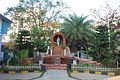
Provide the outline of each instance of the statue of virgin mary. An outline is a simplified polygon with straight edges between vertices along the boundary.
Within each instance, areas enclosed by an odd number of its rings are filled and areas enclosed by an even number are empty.
[[[60,39],[58,35],[57,40],[57,44],[59,47],[60,43]]]

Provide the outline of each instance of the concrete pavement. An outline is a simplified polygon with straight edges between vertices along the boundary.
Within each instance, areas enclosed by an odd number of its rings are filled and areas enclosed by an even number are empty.
[[[68,76],[67,71],[65,70],[47,70],[44,74],[42,78],[33,79],[36,80],[75,80],[77,79],[73,79],[69,77]],[[15,79],[26,80],[34,78],[39,77],[41,73],[39,72],[40,73],[36,73],[30,72],[32,73],[20,73],[12,74],[4,73],[0,73],[0,80],[14,80]],[[94,74],[79,73],[72,73],[71,75],[74,77],[84,80],[105,80],[103,79],[109,80],[109,79],[106,78],[110,78],[115,76],[102,75]],[[116,77],[115,80],[120,80],[120,79],[116,79]],[[110,79],[110,80],[114,80],[115,79]]]
[[[103,80],[107,78],[113,77],[114,76],[102,75],[96,74],[92,74],[80,73],[72,73],[71,75],[74,77],[84,80]]]
[[[115,76],[115,77],[104,79],[105,80],[120,80],[120,76]]]
[[[75,79],[69,78],[66,70],[47,70],[47,71],[42,78],[34,79],[35,80],[77,80]]]
[[[39,77],[41,73],[36,73],[30,72],[32,73],[20,73],[12,74],[4,73],[0,73],[0,80],[10,80],[17,79],[26,80],[38,77],[38,75]]]

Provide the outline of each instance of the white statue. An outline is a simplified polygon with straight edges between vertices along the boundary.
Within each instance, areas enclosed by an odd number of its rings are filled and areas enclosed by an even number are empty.
[[[7,66],[9,66],[9,63],[11,59],[14,55],[13,56],[13,52],[9,53],[8,52],[9,58],[7,61]]]
[[[59,47],[60,43],[60,39],[61,38],[57,37],[57,44]]]
[[[73,65],[76,65],[77,63],[77,61],[75,60],[73,60]]]

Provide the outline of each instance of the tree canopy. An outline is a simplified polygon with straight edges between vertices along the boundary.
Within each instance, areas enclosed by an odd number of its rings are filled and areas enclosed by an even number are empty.
[[[80,16],[80,17],[75,14],[71,15],[68,16],[70,17],[66,17],[65,16],[64,21],[61,28],[61,33],[62,31],[65,35],[68,41],[68,44],[77,49],[74,51],[79,50],[80,50],[81,44],[86,50],[87,48],[86,44],[87,45],[86,41],[87,42],[88,42],[90,38],[91,36],[92,38],[92,32],[91,34],[92,31],[88,28],[93,25],[89,24],[94,21],[90,20],[86,20],[87,16],[82,16],[84,15]]]
[[[26,30],[30,30],[31,31],[33,26],[38,26],[43,28],[41,29],[43,29],[47,32],[45,33],[52,31],[52,32],[59,28],[59,20],[64,14],[65,16],[65,11],[69,8],[60,0],[53,0],[55,1],[51,0],[20,0],[18,5],[16,7],[12,7],[8,8],[6,13],[4,14],[10,16],[12,18],[13,22],[12,26],[10,27],[10,31],[11,29],[13,33],[16,33],[16,29],[18,31],[22,29]]]

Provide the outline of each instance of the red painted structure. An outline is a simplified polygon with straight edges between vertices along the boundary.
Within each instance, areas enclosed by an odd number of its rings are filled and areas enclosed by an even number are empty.
[[[66,42],[64,34],[59,32],[56,32],[56,33],[52,35],[50,39],[52,47],[51,45],[51,47],[53,51],[53,55],[64,55],[63,46],[67,45],[66,44]],[[60,45],[58,47],[57,43],[57,39],[58,35],[60,39]]]
[[[44,56],[42,57],[44,65],[45,64],[72,64],[73,57],[71,56],[65,56],[64,53],[64,46],[66,46],[66,42],[64,34],[59,32],[57,32],[51,36],[50,41],[51,41],[51,45],[52,53]],[[60,45],[57,45],[57,40],[58,36],[60,39]]]

